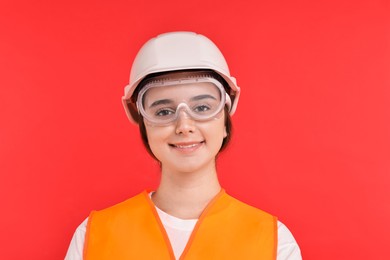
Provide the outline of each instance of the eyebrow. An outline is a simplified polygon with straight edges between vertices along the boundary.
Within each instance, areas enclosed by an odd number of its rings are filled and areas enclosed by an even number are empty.
[[[150,108],[155,107],[159,105],[172,104],[173,102],[173,100],[169,99],[163,99],[155,101],[148,107]],[[214,96],[207,94],[203,94],[205,95],[200,95],[192,97],[190,100],[191,101],[198,101],[204,99],[210,99],[217,100]]]
[[[208,98],[212,99],[217,100],[214,96],[207,94],[203,94],[205,95],[199,95],[191,98],[190,101],[196,101],[204,99],[208,99]]]
[[[173,101],[169,99],[161,99],[163,100],[158,100],[153,102],[149,107],[150,108],[160,105],[169,104],[173,103]]]

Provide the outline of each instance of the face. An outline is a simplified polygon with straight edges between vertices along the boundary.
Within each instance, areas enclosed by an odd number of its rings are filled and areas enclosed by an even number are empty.
[[[145,127],[150,148],[157,159],[161,162],[163,170],[179,172],[193,172],[211,167],[213,170],[215,166],[215,158],[221,148],[222,142],[226,135],[224,111],[223,109],[216,115],[210,119],[206,120],[198,120],[192,116],[195,113],[206,113],[214,105],[215,101],[220,95],[216,89],[203,84],[195,83],[184,86],[162,87],[150,92],[145,99],[145,109],[152,108],[155,115],[162,116],[176,115],[175,120],[167,124],[161,125],[157,125],[145,120]],[[159,107],[153,107],[152,104],[159,104]],[[182,110],[180,104],[184,104]]]

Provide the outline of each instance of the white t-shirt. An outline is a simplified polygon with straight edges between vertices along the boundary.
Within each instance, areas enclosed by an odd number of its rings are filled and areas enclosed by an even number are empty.
[[[177,260],[182,253],[197,222],[197,219],[183,219],[177,218],[168,214],[156,207],[157,212],[162,223],[166,231],[176,258]],[[290,231],[289,231],[285,225],[278,221],[278,239],[277,260],[300,260],[302,259],[299,247]],[[65,260],[83,260],[83,250],[88,219],[85,219],[76,230],[71,241]]]

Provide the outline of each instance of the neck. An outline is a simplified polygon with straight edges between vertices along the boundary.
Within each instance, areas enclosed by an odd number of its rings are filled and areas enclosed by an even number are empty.
[[[188,172],[184,173],[174,172],[168,169],[162,168],[162,173],[160,185],[152,197],[152,199],[156,206],[167,213],[173,216],[184,219],[194,219],[199,218],[204,209],[213,198],[220,192],[221,188],[217,176],[215,165],[212,168],[200,170],[196,172]]]

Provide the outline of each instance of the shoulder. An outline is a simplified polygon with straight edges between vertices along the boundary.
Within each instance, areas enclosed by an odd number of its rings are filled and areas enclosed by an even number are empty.
[[[270,241],[273,241],[276,245],[277,237],[277,218],[271,214],[267,212],[252,206],[237,199],[229,195],[227,195],[224,200],[226,201],[226,210],[223,217],[226,221],[231,229],[246,230],[250,233],[255,234],[261,234],[261,237],[266,238]]]
[[[230,206],[232,207],[244,215],[249,216],[257,217],[274,222],[276,226],[277,217],[267,212],[243,202],[240,200],[235,198],[228,194],[226,194],[229,198],[230,202]]]
[[[79,225],[74,234],[70,243],[67,253],[65,257],[65,260],[81,260],[83,257],[83,253],[84,243],[87,226],[88,218],[87,218]]]
[[[124,201],[118,203],[114,205],[100,210],[96,210],[92,211],[89,217],[90,219],[92,218],[96,219],[97,218],[103,218],[101,219],[109,218],[115,216],[126,215],[130,215],[133,213],[138,211],[147,204],[147,202],[146,198],[147,194],[146,191],[144,191]]]
[[[278,241],[277,256],[277,260],[283,260],[287,259],[292,260],[301,260],[302,258],[300,248],[293,235],[290,231],[282,222],[278,221]]]
[[[267,212],[247,204],[241,201],[230,196],[230,200],[233,207],[237,209],[239,213],[238,215],[242,217],[251,227],[258,225],[263,229],[267,229],[274,234],[274,239],[277,246],[276,250],[277,260],[301,260],[302,258],[300,248],[293,235],[288,228],[273,215]]]

